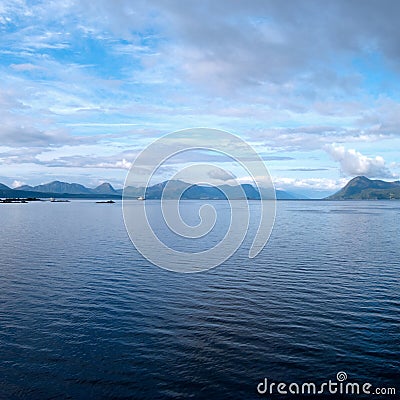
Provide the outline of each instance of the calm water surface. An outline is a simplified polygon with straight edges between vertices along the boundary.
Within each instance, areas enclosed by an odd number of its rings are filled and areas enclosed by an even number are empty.
[[[166,399],[170,398],[247,399],[257,398],[256,385],[265,377],[271,380],[289,382],[320,382],[335,378],[337,371],[346,371],[350,381],[370,382],[376,387],[397,387],[400,392],[400,279],[400,202],[279,202],[276,224],[269,243],[257,258],[248,260],[246,243],[226,264],[205,273],[187,275],[168,272],[151,265],[136,252],[125,231],[120,204],[100,205],[85,201],[68,203],[1,204],[0,210],[0,399],[45,399],[56,398],[101,399],[105,398]]]

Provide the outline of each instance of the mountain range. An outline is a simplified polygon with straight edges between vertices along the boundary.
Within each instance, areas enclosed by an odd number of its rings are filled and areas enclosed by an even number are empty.
[[[43,198],[64,198],[111,199],[120,199],[122,195],[122,190],[119,191],[114,189],[111,184],[105,183],[93,189],[88,188],[82,185],[75,183],[69,183],[57,181],[54,181],[46,184],[35,186],[24,185],[13,189],[5,185],[0,183],[0,197],[7,198],[26,198],[30,197]]]
[[[271,194],[266,190],[262,190],[261,194],[256,188],[249,184],[245,184],[238,186],[222,185],[218,187],[214,187],[201,185],[194,185],[178,180],[168,181],[150,186],[145,191],[147,199],[160,199],[162,195],[167,199],[174,199],[182,193],[182,199],[225,199],[226,197],[223,193],[224,191],[229,199],[244,199],[243,192],[245,193],[245,198],[252,200],[257,200],[261,198],[272,198]],[[29,197],[50,198],[72,198],[101,199],[105,198],[114,199],[121,199],[123,191],[122,189],[114,189],[110,183],[104,183],[94,188],[89,188],[77,183],[71,183],[56,181],[36,186],[25,185],[12,189],[4,184],[0,184],[0,197],[17,198]],[[130,186],[125,189],[125,195],[134,198],[141,196],[145,190],[141,187],[134,187]],[[276,197],[280,200],[292,200],[304,197],[280,190],[276,190]]]
[[[219,200],[228,198],[231,199],[247,199],[252,200],[269,199],[274,198],[271,190],[261,189],[261,193],[253,186],[249,184],[244,184],[235,186],[227,185],[215,186],[193,185],[183,181],[175,180],[167,181],[148,187],[145,192],[146,199],[159,199],[163,196],[164,199],[176,199],[182,194],[181,199],[210,199]],[[144,188],[130,187],[125,188],[125,195],[132,197],[138,197],[144,194]],[[276,190],[276,197],[280,200],[292,200],[301,198],[290,193],[280,190]]]
[[[145,191],[146,199],[158,199],[162,196],[167,199],[176,199],[181,193],[183,199],[225,199],[226,195],[230,199],[242,199],[257,200],[261,198],[267,199],[272,197],[268,191],[261,189],[261,194],[253,185],[245,184],[238,186],[223,185],[219,186],[194,185],[178,180],[172,180],[149,186]],[[54,181],[49,183],[36,186],[25,185],[14,189],[0,183],[0,198],[26,198],[30,197],[45,198],[70,198],[93,199],[122,199],[123,189],[114,189],[110,183],[104,183],[94,188],[89,188],[77,183]],[[351,180],[338,192],[326,198],[326,200],[345,200],[400,199],[400,181],[389,182],[380,180],[373,180],[360,176]],[[283,200],[306,199],[306,197],[280,190],[276,190],[276,199]],[[125,195],[135,199],[144,193],[144,188],[128,186],[125,190]]]
[[[344,188],[343,188],[336,193],[328,197],[327,200],[379,200],[400,199],[400,181],[389,182],[380,180],[371,180],[364,176],[359,176],[349,181]]]

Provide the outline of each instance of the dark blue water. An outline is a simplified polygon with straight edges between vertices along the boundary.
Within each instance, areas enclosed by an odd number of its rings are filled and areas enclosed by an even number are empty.
[[[0,210],[0,399],[38,399],[61,398],[93,399],[114,398],[155,399],[173,398],[244,399],[257,398],[256,385],[265,377],[271,380],[289,382],[319,382],[334,379],[338,371],[346,371],[349,381],[370,382],[376,387],[396,387],[400,393],[400,279],[400,202],[279,202],[277,220],[270,242],[257,258],[250,260],[245,247],[223,265],[206,273],[188,275],[168,272],[151,265],[136,252],[125,231],[120,205],[100,205],[77,201],[72,203],[2,204]]]

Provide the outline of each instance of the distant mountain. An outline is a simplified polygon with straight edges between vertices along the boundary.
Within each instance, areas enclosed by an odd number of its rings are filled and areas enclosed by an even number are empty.
[[[253,186],[249,184],[243,184],[239,186],[237,186],[223,185],[218,187],[220,190],[225,192],[230,199],[246,199],[259,200],[261,197],[260,192]]]
[[[279,200],[291,200],[302,199],[306,199],[306,197],[304,196],[298,196],[294,194],[282,190],[278,190],[278,188],[275,192],[276,194],[276,198]]]
[[[75,183],[71,183],[56,181],[54,181],[49,183],[31,187],[33,186],[26,185],[16,188],[16,190],[21,191],[26,191],[35,192],[56,194],[77,195],[120,195],[112,186],[110,183],[104,183],[93,189],[84,186],[80,184]]]
[[[178,180],[173,180],[167,181],[150,186],[145,189],[144,187],[134,187],[130,186],[125,189],[125,196],[133,197],[135,198],[141,196],[145,193],[146,199],[161,199],[162,197],[165,199],[176,199],[180,197],[183,199],[222,199],[226,198],[221,191],[215,187],[194,185]]]
[[[4,198],[9,197],[10,197],[9,194],[11,194],[15,191],[9,187],[5,185],[0,183],[0,197]],[[28,195],[27,197],[29,197]]]
[[[371,180],[362,175],[349,181],[346,186],[333,195],[325,199],[330,200],[367,200],[396,199],[400,199],[400,181],[390,182],[379,180]]]
[[[108,194],[115,195],[119,193],[113,188],[113,187],[110,183],[105,182],[94,189],[91,190],[91,192],[101,194]]]
[[[134,187],[130,186],[125,189],[125,195],[134,198],[141,196],[145,192],[146,199],[159,199],[163,196],[164,199],[177,199],[180,195],[182,199],[196,199],[219,200],[227,198],[241,200],[239,199],[259,200],[261,197],[260,192],[253,186],[249,184],[238,185],[236,186],[226,185],[216,186],[194,185],[177,180],[167,181],[148,187],[144,192],[144,187]],[[276,190],[276,196],[278,200],[293,200],[299,197],[281,190]],[[272,190],[265,190],[261,191],[264,199],[269,199],[273,198]]]
[[[86,188],[85,186],[75,183],[70,184],[65,182],[56,181],[46,184],[35,186],[24,185],[15,189],[12,189],[0,183],[0,198],[27,198],[31,197],[42,198],[70,198],[93,199],[121,199],[121,193],[117,193],[111,185],[106,183],[101,185],[94,189]]]
[[[61,194],[92,194],[93,192],[92,190],[85,187],[85,186],[75,183],[69,183],[57,181],[54,181],[47,184],[44,184],[32,187],[25,185],[15,189],[18,190],[26,190],[34,192],[48,193]]]
[[[123,189],[121,195],[123,194],[128,197],[136,198],[142,195],[144,189],[140,187],[127,186],[124,190]]]
[[[20,186],[16,188],[15,189],[15,190],[26,191],[30,191],[34,190],[34,187],[33,187],[29,185],[23,185],[21,186]]]
[[[261,193],[253,186],[249,184],[237,185],[238,186],[224,185],[219,186],[194,185],[178,180],[170,180],[147,187],[145,191],[143,187],[127,187],[125,190],[125,196],[135,198],[140,196],[145,192],[146,199],[159,199],[163,196],[166,199],[177,199],[180,195],[182,199],[192,199],[219,200],[228,198],[231,199],[241,199],[258,200],[262,197],[264,199],[269,199],[273,198],[273,192],[269,189],[261,189]],[[93,189],[84,186],[80,184],[55,181],[49,183],[36,186],[25,185],[12,190],[7,185],[0,184],[0,197],[19,198],[33,197],[44,198],[82,198],[93,199],[98,198],[121,199],[122,195],[122,189],[115,190],[110,183],[104,183]],[[277,189],[275,193],[278,200],[292,200],[300,198],[290,193]]]

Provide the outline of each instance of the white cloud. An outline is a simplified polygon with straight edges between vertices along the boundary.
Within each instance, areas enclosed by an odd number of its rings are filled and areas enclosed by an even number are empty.
[[[86,164],[81,165],[81,167],[92,168],[96,168],[117,169],[121,169],[128,170],[132,167],[133,163],[126,160],[127,159],[122,159],[121,161],[111,162],[92,163],[88,162]],[[85,162],[85,157],[81,158],[83,162],[84,164]],[[79,157],[74,157],[78,158],[79,160]]]
[[[25,185],[25,183],[21,181],[17,180],[14,180],[12,184],[11,185],[12,188],[15,188]]]
[[[41,69],[41,67],[34,65],[30,63],[22,63],[20,64],[11,64],[10,66],[13,70],[20,71],[32,71],[37,69]]]
[[[307,179],[296,178],[277,177],[273,178],[276,189],[312,189],[319,190],[332,191],[337,190],[341,188],[346,184],[348,180],[344,178],[339,179],[319,178],[305,178]]]
[[[337,146],[333,144],[325,146],[325,149],[335,161],[339,162],[340,168],[345,175],[350,176],[364,175],[370,178],[394,178],[393,174],[387,166],[383,156],[368,157],[359,152],[354,149],[347,149],[343,146]]]
[[[115,168],[128,169],[130,169],[132,166],[132,162],[130,162],[125,159],[122,159],[124,160],[118,162],[115,164]]]

